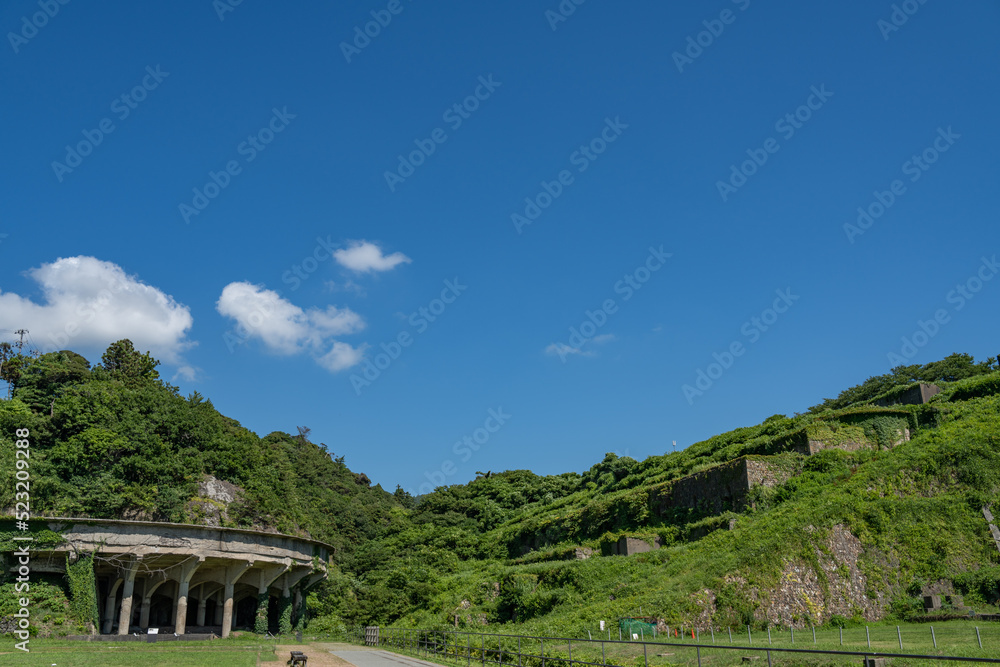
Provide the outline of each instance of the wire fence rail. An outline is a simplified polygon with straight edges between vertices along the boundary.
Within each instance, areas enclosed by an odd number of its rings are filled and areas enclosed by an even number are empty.
[[[852,665],[860,658],[864,667],[871,667],[942,664],[953,665],[960,662],[1000,664],[1000,651],[973,643],[956,652],[964,655],[948,655],[943,652],[927,653],[880,650],[865,647],[860,650],[797,648],[790,645],[777,646],[773,643],[755,643],[751,630],[746,643],[701,643],[696,630],[694,640],[679,641],[679,635],[668,641],[661,634],[656,640],[588,639],[455,631],[368,627],[347,631],[349,641],[465,667],[492,665],[526,667],[663,667],[667,665],[689,665],[716,667],[767,660],[768,667]]]

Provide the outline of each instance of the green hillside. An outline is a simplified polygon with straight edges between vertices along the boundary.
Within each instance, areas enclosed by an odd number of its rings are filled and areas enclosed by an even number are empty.
[[[489,475],[414,499],[400,489],[390,494],[347,468],[344,459],[309,441],[307,428],[293,436],[279,431],[261,438],[219,413],[197,393],[186,398],[156,376],[156,362],[123,341],[111,346],[97,367],[68,350],[6,364],[4,378],[13,384],[13,399],[0,402],[0,448],[3,507],[13,507],[13,430],[29,426],[33,435],[34,513],[161,520],[269,528],[310,536],[335,545],[337,566],[308,602],[316,629],[368,623],[463,627],[519,623],[523,631],[548,634],[579,633],[586,623],[635,615],[655,616],[671,625],[820,624],[907,617],[918,612],[921,586],[946,580],[974,610],[995,612],[1000,589],[1000,556],[980,509],[1000,500],[1000,370],[961,354],[924,366],[901,367],[849,389],[802,414],[770,417],[761,424],[721,434],[675,453],[639,461],[610,454],[585,472],[542,477],[524,470]],[[889,405],[916,382],[933,382],[943,389],[926,405]],[[201,485],[210,477],[238,486],[238,499],[227,505],[203,496]],[[639,538],[662,547],[626,557],[613,555],[621,537]]]

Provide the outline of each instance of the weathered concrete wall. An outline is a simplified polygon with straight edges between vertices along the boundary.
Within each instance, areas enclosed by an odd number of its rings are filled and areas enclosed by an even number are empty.
[[[286,559],[302,564],[311,564],[314,556],[325,562],[329,559],[329,548],[321,543],[290,536],[241,530],[154,522],[134,522],[88,519],[73,519],[59,520],[46,520],[51,530],[62,533],[76,551],[89,552],[100,548],[102,552],[138,555],[171,553],[181,555],[196,555],[208,558],[233,558],[281,563]]]
[[[661,547],[661,538],[655,537],[652,545],[645,539],[624,536],[618,539],[616,546],[616,555],[622,555],[624,556],[647,552]]]
[[[874,404],[884,407],[899,404],[926,404],[931,398],[942,390],[937,385],[931,384],[920,383],[912,386],[904,392],[893,397],[878,400]]]
[[[739,511],[747,507],[747,496],[751,488],[760,485],[771,487],[782,483],[787,480],[791,473],[763,460],[742,457],[679,479],[655,494],[653,509],[661,514],[674,508],[696,509],[708,513],[718,513],[728,510]]]

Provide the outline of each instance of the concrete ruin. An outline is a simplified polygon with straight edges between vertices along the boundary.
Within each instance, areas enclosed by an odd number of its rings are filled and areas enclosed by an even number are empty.
[[[749,490],[760,485],[770,487],[776,486],[786,481],[793,473],[765,460],[744,456],[729,462],[680,478],[662,490],[654,500],[654,508],[662,513],[674,508],[696,509],[713,515],[727,510],[741,511],[749,506]]]
[[[893,405],[904,404],[918,405],[927,403],[931,397],[942,391],[939,386],[933,384],[919,383],[910,386],[905,390],[892,396],[875,401],[875,405],[886,407]]]
[[[655,537],[652,544],[645,539],[633,537],[624,536],[619,538],[615,546],[614,555],[626,556],[658,549],[663,545],[660,537]]]
[[[100,620],[99,633],[124,635],[156,628],[162,633],[215,633],[226,638],[235,627],[254,627],[259,608],[264,607],[273,618],[291,605],[293,618],[304,611],[304,592],[326,577],[332,547],[317,541],[280,534],[228,528],[152,522],[65,518],[48,518],[43,520],[49,529],[62,534],[66,541],[54,549],[31,552],[30,570],[41,573],[65,573],[67,562],[75,562],[81,554],[93,554]]]

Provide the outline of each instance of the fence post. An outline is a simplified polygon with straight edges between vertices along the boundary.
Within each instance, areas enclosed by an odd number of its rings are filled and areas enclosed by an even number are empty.
[[[979,643],[979,648],[982,649],[982,644],[979,627],[977,626],[976,625],[976,630],[978,645]]]
[[[522,667],[522,650],[521,646],[522,638],[519,634],[518,639],[518,667]]]
[[[816,645],[816,635],[815,626],[812,626],[812,633],[814,641],[814,645]]]
[[[697,646],[696,649],[697,655],[698,667],[701,667],[700,647],[701,646]]]
[[[937,649],[936,639],[933,626],[930,627],[932,637],[932,641],[935,649]]]
[[[715,645],[714,630],[714,626],[710,626],[711,636],[713,645],[714,643]]]
[[[866,634],[867,644],[868,648],[871,648],[869,627],[866,624]]]
[[[790,625],[790,629],[791,643],[794,644],[794,627]]]
[[[897,624],[897,632],[899,647],[902,651],[903,648],[903,644],[902,643],[900,627]]]
[[[767,652],[768,663],[768,667],[772,667],[771,656],[771,654],[769,650]]]
[[[571,639],[567,639],[568,645],[568,658],[570,663],[572,663],[572,652]]]
[[[769,645],[772,643],[771,639],[771,635],[770,626],[768,625],[767,631],[768,635],[768,639]]]
[[[644,663],[645,667],[648,667],[648,662],[647,647],[645,643],[643,643],[644,655]]]
[[[601,644],[602,648],[602,665],[606,665],[606,664],[605,644],[602,640]]]
[[[542,667],[545,667],[545,662],[544,643],[544,639],[540,637],[540,649],[542,661]]]
[[[733,642],[731,631],[731,627],[727,627],[727,629],[729,636],[730,644],[734,643]]]
[[[749,644],[753,645],[752,644],[752,637],[749,624],[748,626],[747,624],[748,640]]]
[[[839,630],[840,641],[840,645],[843,646],[843,627],[840,627]]]

